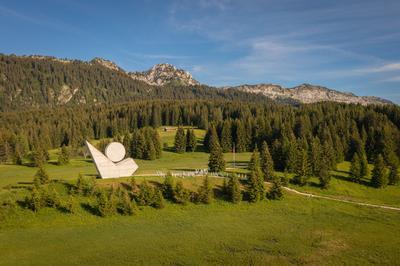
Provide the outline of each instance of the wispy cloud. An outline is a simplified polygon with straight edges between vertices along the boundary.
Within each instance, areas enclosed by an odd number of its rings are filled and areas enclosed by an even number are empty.
[[[52,20],[48,18],[38,17],[31,16],[7,7],[3,6],[0,5],[0,15],[10,17],[26,22],[33,23],[37,25],[43,26],[47,28],[51,28],[60,31],[65,31],[76,34],[81,35],[85,33],[80,29],[64,23],[60,21]]]
[[[380,66],[372,67],[361,69],[357,70],[364,73],[374,73],[387,72],[400,71],[400,63],[396,62],[397,63],[387,63]]]

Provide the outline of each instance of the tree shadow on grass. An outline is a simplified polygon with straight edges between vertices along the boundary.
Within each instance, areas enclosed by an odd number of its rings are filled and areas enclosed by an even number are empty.
[[[83,209],[91,214],[95,215],[100,216],[100,215],[96,207],[95,208],[92,204],[86,203],[82,203],[80,204],[82,208]]]
[[[371,182],[370,184],[369,180],[365,179],[360,180],[359,182],[350,177],[346,177],[339,175],[332,175],[332,177],[333,177],[340,180],[353,183],[363,185],[369,187],[371,187]]]

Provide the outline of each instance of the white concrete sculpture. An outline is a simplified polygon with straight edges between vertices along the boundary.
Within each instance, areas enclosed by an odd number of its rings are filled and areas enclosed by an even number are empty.
[[[132,158],[127,158],[123,160],[126,154],[124,146],[118,142],[113,142],[107,145],[105,151],[105,155],[97,149],[86,140],[86,145],[88,148],[97,170],[101,178],[115,178],[131,176],[138,168],[138,166]]]

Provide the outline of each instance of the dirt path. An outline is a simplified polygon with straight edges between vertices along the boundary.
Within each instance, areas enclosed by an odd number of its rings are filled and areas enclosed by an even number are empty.
[[[400,208],[396,207],[387,206],[383,205],[379,205],[366,203],[358,202],[347,200],[341,199],[325,196],[308,193],[302,192],[299,191],[291,188],[286,187],[282,187],[286,190],[293,193],[304,196],[308,197],[317,198],[335,201],[353,204],[356,205],[372,207],[376,208],[387,209],[391,210],[400,211]]]

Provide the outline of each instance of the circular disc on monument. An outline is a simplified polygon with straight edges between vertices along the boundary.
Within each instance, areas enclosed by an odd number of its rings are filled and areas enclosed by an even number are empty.
[[[125,156],[126,153],[125,148],[121,143],[117,142],[110,142],[112,143],[108,144],[105,150],[105,154],[110,160],[114,162],[118,162],[122,160]]]

